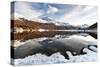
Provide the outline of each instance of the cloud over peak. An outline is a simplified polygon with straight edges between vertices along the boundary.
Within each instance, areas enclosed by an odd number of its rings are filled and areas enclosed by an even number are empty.
[[[48,5],[48,9],[47,13],[56,13],[58,10],[59,9],[50,5]]]

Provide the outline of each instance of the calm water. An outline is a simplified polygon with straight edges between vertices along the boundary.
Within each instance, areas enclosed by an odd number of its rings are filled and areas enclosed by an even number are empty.
[[[11,38],[12,40],[12,48],[11,46],[12,54],[12,58],[18,59],[19,58],[25,58],[25,57],[33,55],[39,53],[44,54],[48,56],[50,56],[55,53],[59,52],[67,59],[69,59],[68,54],[67,56],[66,51],[70,51],[74,56],[77,55],[87,54],[84,52],[83,51],[84,48],[88,48],[88,46],[91,46],[89,45],[97,47],[97,33],[95,33],[91,32],[93,33],[88,32],[90,33],[76,32],[67,32],[63,31],[61,32],[57,31],[59,32],[55,31],[57,32],[42,32],[26,33],[26,32],[19,34],[11,34],[15,36]]]

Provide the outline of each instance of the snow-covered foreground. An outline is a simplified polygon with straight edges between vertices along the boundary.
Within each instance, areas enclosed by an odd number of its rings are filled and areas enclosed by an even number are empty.
[[[92,62],[97,61],[97,48],[93,47],[91,49],[95,51],[92,51],[86,48],[82,50],[88,54],[81,55],[73,56],[70,51],[67,51],[66,54],[68,54],[70,58],[69,60],[65,59],[64,56],[59,53],[59,52],[54,54],[49,57],[45,55],[41,54],[37,54],[35,55],[29,56],[23,59],[15,59],[14,62],[15,60],[15,65],[26,65],[39,64],[48,64],[61,63],[71,63],[75,62],[73,63],[78,62]]]

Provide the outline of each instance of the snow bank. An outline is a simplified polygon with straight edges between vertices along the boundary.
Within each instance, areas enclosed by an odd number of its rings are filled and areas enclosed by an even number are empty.
[[[23,59],[15,59],[14,62],[15,60],[15,65],[26,65],[39,64],[50,64],[54,63],[52,64],[57,63],[66,63],[73,62],[71,63],[76,62],[90,62],[97,61],[97,53],[89,50],[90,49],[84,49],[83,51],[88,53],[84,55],[73,56],[70,51],[65,52],[69,55],[70,59],[68,60],[63,57],[65,56],[62,56],[59,52],[54,54],[49,57],[45,55],[41,54],[37,54],[35,55],[29,56]]]
[[[71,56],[70,57],[71,59],[67,62],[90,62],[97,61],[97,53],[89,50],[90,49],[84,48],[86,49],[82,50],[88,54],[83,55],[73,56],[71,54],[67,54]]]
[[[88,48],[95,52],[97,52],[97,51],[96,47],[92,46],[91,46]]]

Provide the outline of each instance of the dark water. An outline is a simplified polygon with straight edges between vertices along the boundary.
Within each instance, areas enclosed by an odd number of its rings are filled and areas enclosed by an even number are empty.
[[[26,32],[18,34],[11,34],[14,35],[11,39],[12,39],[12,45],[11,50],[12,52],[11,57],[16,59],[21,58],[25,58],[25,57],[33,55],[39,53],[44,54],[48,56],[50,56],[55,53],[59,52],[67,59],[69,59],[68,54],[67,56],[66,51],[70,51],[74,56],[76,55],[80,55],[80,54],[82,55],[87,53],[83,52],[84,47],[85,48],[89,48],[90,44],[92,46],[98,47],[96,46],[97,44],[97,33],[90,32],[86,33],[82,32],[71,32],[59,31],[53,32],[54,31],[50,32],[40,32],[28,33]],[[14,47],[16,42],[19,42],[16,47]]]

